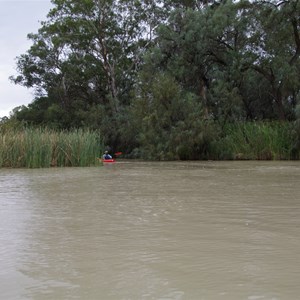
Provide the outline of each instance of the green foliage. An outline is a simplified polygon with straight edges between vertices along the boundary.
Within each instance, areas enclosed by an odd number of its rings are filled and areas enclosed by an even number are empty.
[[[101,129],[103,139],[114,147],[120,145],[120,133],[123,129],[122,121],[126,120],[126,116],[122,115],[130,104],[130,95],[137,79],[136,74],[142,61],[141,57],[145,50],[152,45],[154,29],[165,17],[159,4],[146,1],[115,1],[107,0],[95,1],[89,0],[83,1],[53,0],[53,7],[49,13],[47,21],[42,22],[42,26],[37,33],[28,35],[33,44],[26,53],[18,57],[17,66],[20,75],[11,78],[13,82],[35,89],[36,97],[32,104],[18,112],[17,119],[33,125],[43,126],[47,124],[50,128],[66,129],[84,127]]]
[[[281,119],[293,118],[292,112],[295,104],[295,97],[300,90],[299,79],[299,60],[300,44],[299,21],[295,15],[295,2],[282,2],[277,6],[266,3],[241,1],[237,2],[225,1],[209,9],[195,10],[179,9],[172,12],[168,23],[160,27],[158,34],[158,49],[160,61],[152,61],[160,68],[170,71],[186,90],[195,93],[199,93],[202,97],[203,104],[214,117],[229,120],[253,119],[255,120],[264,118]],[[264,85],[263,89],[259,88],[262,81]],[[202,91],[206,90],[206,94]]]
[[[15,168],[43,168],[47,167],[78,166],[92,166],[97,164],[96,158],[102,153],[99,135],[96,131],[82,130],[82,129],[70,131],[54,131],[49,129],[35,128],[29,128],[17,130],[12,129],[4,130],[1,126],[0,135],[0,167]]]
[[[294,127],[292,123],[270,122],[271,123],[253,122],[249,122],[245,123],[241,123],[229,124],[224,128],[223,137],[215,143],[215,145],[218,159],[266,160],[292,159],[294,155],[293,150],[294,137],[292,133]]]
[[[295,111],[296,119],[294,123],[293,134],[294,138],[293,149],[292,147],[293,158],[298,159],[300,158],[300,105],[299,103],[296,107]]]
[[[28,35],[33,44],[27,52],[19,56],[17,62],[18,75],[12,81],[35,90],[36,98],[30,105],[17,108],[2,127],[44,126],[59,130],[69,130],[73,128],[88,128],[100,131],[103,143],[114,149],[126,151],[129,157],[141,157],[149,159],[207,159],[211,158],[240,159],[285,159],[299,156],[300,128],[296,105],[300,92],[300,40],[299,1],[205,1],[183,0],[170,1],[62,0],[53,0],[53,8],[37,33]],[[79,165],[77,148],[58,147],[57,165]],[[275,125],[278,120],[292,121],[283,126]],[[70,137],[70,144],[76,143],[76,136]],[[39,153],[48,161],[46,151]],[[15,157],[21,157],[16,149]]]
[[[147,85],[143,85],[139,94],[135,100],[134,107],[134,118],[135,128],[138,128],[138,139],[140,146],[141,156],[148,159],[170,160],[171,159],[204,159],[208,157],[210,143],[216,135],[216,132],[213,123],[205,119],[201,103],[196,95],[189,93],[184,93],[173,78],[166,74],[161,74],[154,77]]]

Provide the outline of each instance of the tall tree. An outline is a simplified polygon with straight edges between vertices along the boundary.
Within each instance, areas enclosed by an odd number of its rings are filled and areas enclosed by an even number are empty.
[[[282,1],[275,5],[274,3],[241,1],[237,2],[227,0],[198,10],[193,6],[178,5],[187,2],[183,1],[176,1],[178,8],[173,10],[167,24],[159,28],[157,55],[155,63],[159,69],[168,70],[185,89],[196,94],[206,110],[206,116],[211,115],[218,119],[223,118],[227,119],[257,118],[264,117],[271,118],[275,117],[274,112],[276,108],[278,118],[285,119],[287,113],[292,111],[295,104],[295,96],[299,91],[299,49],[298,45],[299,35],[299,20],[296,16],[299,11],[299,1]],[[261,85],[261,81],[264,85],[263,93],[258,94],[262,89],[247,88],[252,84]],[[259,101],[253,100],[253,94]]]
[[[28,35],[33,43],[29,50],[18,58],[17,65],[20,75],[12,79],[17,83],[35,89],[38,97],[46,97],[49,101],[48,109],[53,109],[53,105],[59,105],[65,113],[66,122],[71,126],[80,125],[88,119],[86,112],[96,105],[101,107],[98,111],[101,125],[108,134],[110,126],[116,127],[115,133],[122,124],[118,124],[123,107],[129,104],[130,92],[135,83],[137,72],[142,61],[141,56],[144,52],[153,43],[155,27],[166,18],[158,1],[139,1],[131,0],[127,1],[115,0],[51,0],[54,6],[48,14],[47,19],[37,33]]]
[[[249,32],[248,45],[248,52],[252,52],[249,56],[250,67],[263,77],[268,82],[270,87],[269,91],[271,96],[276,104],[279,117],[281,120],[285,120],[289,111],[291,106],[295,108],[296,96],[300,90],[299,80],[300,68],[299,62],[300,48],[300,21],[299,17],[300,9],[300,2],[297,0],[289,1],[258,1],[253,3],[248,15]]]

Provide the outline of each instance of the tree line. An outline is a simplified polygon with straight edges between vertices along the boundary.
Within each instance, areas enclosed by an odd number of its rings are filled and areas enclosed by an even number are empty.
[[[10,78],[13,82],[35,90],[35,98],[32,103],[15,109],[12,118],[18,122],[57,129],[72,129],[82,127],[100,131],[105,144],[115,149],[123,149],[129,156],[159,159],[188,159],[211,158],[216,142],[225,140],[230,125],[248,122],[265,123],[280,122],[293,124],[287,133],[292,135],[291,148],[299,152],[300,88],[300,0],[239,1],[179,0],[172,1],[150,0],[52,0],[53,6],[37,33],[29,33],[28,38],[33,42],[28,51],[17,58],[18,75]]]

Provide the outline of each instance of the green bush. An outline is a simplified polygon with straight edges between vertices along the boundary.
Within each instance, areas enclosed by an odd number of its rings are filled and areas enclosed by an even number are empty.
[[[271,160],[292,159],[293,157],[293,146],[295,137],[293,133],[293,123],[284,122],[244,122],[242,123],[227,124],[224,128],[222,137],[215,144],[216,152],[219,159]]]

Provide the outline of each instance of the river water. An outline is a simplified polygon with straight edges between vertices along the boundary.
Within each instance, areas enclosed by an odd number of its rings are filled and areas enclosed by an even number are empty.
[[[276,299],[290,300],[300,299],[300,162],[150,162],[120,161],[114,164],[93,168],[13,169],[0,169],[0,298],[5,300],[30,299],[101,299],[105,300],[176,299],[198,300],[205,299],[245,300]]]

